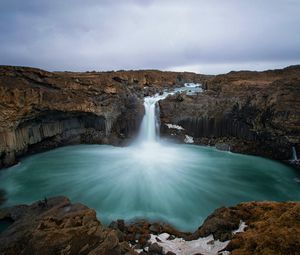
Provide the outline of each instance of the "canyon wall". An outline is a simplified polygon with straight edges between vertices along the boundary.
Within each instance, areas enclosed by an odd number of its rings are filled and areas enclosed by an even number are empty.
[[[20,156],[53,148],[61,145],[85,143],[110,144],[120,145],[125,144],[137,133],[144,113],[143,102],[144,93],[153,93],[165,87],[179,86],[186,82],[201,82],[207,80],[206,76],[189,73],[163,72],[154,70],[142,71],[92,72],[79,73],[71,72],[48,72],[39,69],[24,67],[0,66],[0,168],[14,164]]]
[[[196,95],[173,95],[160,102],[161,120],[161,129],[162,134],[171,138],[176,138],[183,140],[185,135],[193,136],[195,143],[214,145],[218,148],[268,157],[281,160],[291,159],[293,145],[300,155],[300,66],[292,66],[285,69],[261,72],[240,71],[216,76],[203,84],[204,92]],[[185,130],[181,131],[167,128],[166,123],[181,125]]]
[[[201,83],[205,92],[194,95],[183,94],[171,96],[159,102],[161,115],[161,135],[183,140],[186,135],[192,136],[197,144],[215,145],[217,148],[263,156],[286,161],[291,158],[293,145],[300,155],[300,66],[294,66],[279,70],[260,72],[241,71],[215,76],[209,76],[191,73],[164,72],[153,70],[142,71],[90,72],[81,73],[71,72],[49,72],[34,68],[22,67],[0,66],[0,168],[14,164],[20,156],[53,148],[61,145],[87,143],[126,145],[137,133],[144,113],[143,97],[168,88],[181,86],[187,82]],[[182,126],[185,130],[181,131],[167,128],[168,123]]]

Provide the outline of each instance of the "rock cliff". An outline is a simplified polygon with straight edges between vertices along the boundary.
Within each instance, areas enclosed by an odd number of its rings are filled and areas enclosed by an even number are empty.
[[[60,145],[84,143],[103,143],[121,145],[128,143],[137,132],[144,113],[143,96],[158,92],[165,88],[178,87],[187,82],[201,83],[205,92],[194,95],[183,94],[171,96],[159,102],[161,115],[161,134],[172,138],[176,137],[182,141],[186,135],[192,136],[196,144],[207,144],[231,151],[258,155],[281,160],[291,159],[293,146],[299,155],[300,151],[300,66],[292,66],[284,69],[260,72],[241,71],[215,76],[208,76],[191,73],[162,72],[154,70],[140,71],[94,72],[77,73],[69,72],[47,72],[39,69],[22,67],[0,66],[0,168],[14,164],[19,156],[53,148]],[[175,124],[184,127],[182,131],[170,129],[164,124]]]
[[[234,152],[240,152],[263,156],[281,160],[292,159],[292,147],[295,146],[296,150],[300,155],[300,66],[292,66],[281,70],[259,72],[241,71],[215,76],[203,84],[204,92],[196,95],[175,95],[159,102],[161,114],[162,134],[171,137],[179,137],[182,141],[185,135],[193,136],[196,143],[214,145],[222,149],[229,149]],[[184,131],[169,129],[166,124],[175,124],[183,127]]]
[[[29,153],[53,148],[60,145],[84,143],[92,143],[125,144],[137,131],[144,113],[143,102],[144,93],[152,93],[160,90],[164,87],[177,86],[186,82],[200,82],[206,80],[206,76],[189,73],[163,72],[153,70],[145,71],[91,72],[80,73],[66,72],[47,72],[39,69],[23,67],[0,66],[0,168],[14,164],[20,156]]]

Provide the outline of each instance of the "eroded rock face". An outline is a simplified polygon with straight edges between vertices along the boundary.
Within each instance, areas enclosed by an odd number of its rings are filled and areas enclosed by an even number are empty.
[[[124,144],[136,134],[144,113],[143,100],[144,93],[153,93],[160,90],[164,87],[177,86],[186,82],[198,82],[208,79],[204,76],[191,73],[183,73],[152,71],[126,71],[97,73],[97,72],[76,73],[68,72],[48,72],[33,68],[0,66],[0,167],[12,165],[16,162],[16,158],[27,153],[49,149],[60,145],[84,143],[105,143],[118,145]]]
[[[162,127],[162,133],[172,137],[177,136],[182,140],[185,134],[192,136],[197,144],[218,144],[223,148],[228,148],[232,151],[253,154],[283,160],[291,159],[293,145],[300,155],[300,66],[294,66],[279,70],[260,72],[233,72],[223,75],[219,75],[204,83],[204,92],[194,96],[184,95],[179,101],[177,96],[170,96],[166,99],[159,102],[160,106]],[[166,123],[181,125],[185,130],[178,134],[166,127]]]

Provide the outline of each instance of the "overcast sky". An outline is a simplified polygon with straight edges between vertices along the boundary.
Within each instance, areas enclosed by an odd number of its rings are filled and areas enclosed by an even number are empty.
[[[214,74],[243,69],[257,70],[278,68],[294,64],[300,64],[300,0],[0,0],[0,65],[20,65],[37,67],[48,70],[70,70],[74,71],[134,69],[153,69],[191,71]]]

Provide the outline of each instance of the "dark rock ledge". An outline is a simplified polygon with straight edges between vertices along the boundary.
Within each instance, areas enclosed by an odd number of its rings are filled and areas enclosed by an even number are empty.
[[[73,204],[65,197],[54,197],[44,201],[35,202],[31,205],[20,205],[0,210],[0,226],[8,225],[0,234],[0,254],[8,255],[13,254],[105,254],[109,255],[128,254],[137,254],[133,248],[143,250],[142,254],[165,254],[160,247],[159,243],[150,245],[148,241],[151,234],[169,233],[171,238],[181,237],[187,240],[193,240],[213,234],[214,238],[221,241],[230,240],[226,248],[232,255],[251,254],[284,254],[295,255],[300,254],[300,202],[252,202],[242,203],[234,207],[227,208],[223,207],[216,210],[205,220],[204,224],[193,233],[185,233],[177,231],[169,225],[144,221],[140,221],[129,225],[125,224],[123,220],[112,222],[109,227],[105,227],[97,220],[95,211],[81,204]],[[232,231],[238,228],[240,221],[244,221],[247,225],[246,231],[233,235]]]

